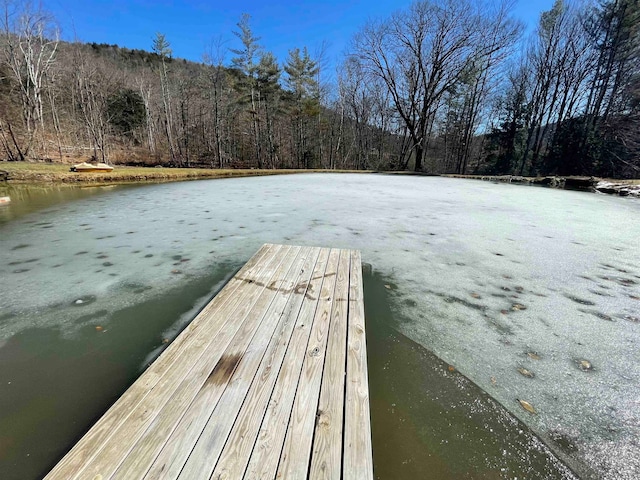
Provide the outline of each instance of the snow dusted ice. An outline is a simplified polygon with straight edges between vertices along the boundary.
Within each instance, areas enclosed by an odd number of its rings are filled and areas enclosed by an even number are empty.
[[[189,182],[119,189],[45,210],[0,225],[0,274],[4,281],[0,296],[0,344],[21,330],[33,327],[55,327],[70,336],[94,313],[119,309],[175,288],[215,268],[236,269],[265,242],[361,249],[363,260],[387,278],[394,309],[402,319],[399,330],[461,371],[551,444],[565,447],[565,454],[583,464],[598,478],[633,479],[640,473],[640,199],[455,179],[386,175],[311,175],[286,176]],[[536,415],[524,410],[519,399],[535,407]]]

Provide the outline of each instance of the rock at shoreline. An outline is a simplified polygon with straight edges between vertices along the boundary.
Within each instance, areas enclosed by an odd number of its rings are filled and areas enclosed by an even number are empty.
[[[640,185],[636,185],[623,183],[617,183],[605,181],[599,181],[595,187],[596,191],[601,193],[617,195],[622,196],[631,196],[640,197]]]

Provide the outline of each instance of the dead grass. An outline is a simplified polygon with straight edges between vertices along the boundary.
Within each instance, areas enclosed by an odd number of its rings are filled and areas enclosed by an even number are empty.
[[[335,173],[363,173],[362,171],[346,170],[309,170],[281,169],[277,170],[263,169],[216,169],[182,168],[135,167],[117,166],[110,172],[69,172],[69,164],[54,164],[22,162],[0,162],[0,171],[9,172],[8,181],[12,183],[102,184],[175,181],[200,179],[276,175],[287,174],[316,172]]]

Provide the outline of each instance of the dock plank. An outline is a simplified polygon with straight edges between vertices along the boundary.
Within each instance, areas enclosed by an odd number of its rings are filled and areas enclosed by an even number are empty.
[[[206,420],[225,393],[236,371],[246,356],[247,349],[255,333],[269,311],[278,292],[266,286],[284,281],[300,249],[298,246],[288,250],[269,281],[261,285],[255,284],[261,289],[256,301],[240,322],[225,330],[230,336],[234,326],[237,330],[220,356],[221,344],[227,339],[222,335],[217,337],[206,352],[208,357],[195,372],[191,372],[182,382],[164,408],[127,456],[112,478],[117,479],[140,478],[145,475],[156,455],[162,450],[175,452],[172,458],[172,464],[179,463],[178,472],[182,469],[186,458],[194,459],[190,453],[202,433]],[[181,435],[168,437],[175,429],[180,429]],[[190,478],[204,478],[199,475]],[[252,285],[247,283],[245,289]]]
[[[274,478],[279,464],[280,454],[286,433],[301,371],[306,352],[317,307],[317,297],[312,296],[321,290],[322,282],[325,272],[329,255],[329,249],[322,249],[308,287],[305,292],[303,303],[300,314],[301,323],[297,326],[290,344],[266,413],[255,445],[245,473],[245,478]]]
[[[170,368],[179,357],[186,357],[188,349],[195,348],[194,344],[200,339],[200,331],[211,328],[210,323],[218,318],[221,310],[232,302],[238,303],[240,297],[235,294],[242,283],[234,277],[223,289],[197,316],[142,375],[114,404],[107,412],[53,469],[44,479],[48,480],[77,478],[81,469],[91,461],[122,423],[126,422],[134,410],[155,387],[162,378],[169,372]],[[239,274],[250,275],[259,273],[280,250],[280,246],[264,245],[240,271]]]
[[[241,293],[238,297],[245,300],[236,304],[232,302],[217,317],[219,325],[214,329],[215,335],[208,335],[202,330],[194,343],[187,348],[156,386],[153,395],[149,395],[143,400],[114,434],[110,440],[91,463],[77,474],[79,478],[93,478],[99,475],[109,479],[122,460],[123,452],[128,456],[132,448],[161,410],[167,403],[186,377],[188,392],[192,392],[204,382],[210,374],[217,379],[226,374],[226,368],[215,368],[222,355],[223,351],[241,324],[233,319],[244,318],[264,289],[256,283],[240,285]],[[285,257],[276,255],[255,275],[261,284],[266,284],[272,277],[275,271]],[[213,355],[205,355],[209,346],[214,346]],[[286,254],[288,246],[280,249]],[[216,347],[222,345],[222,349]]]
[[[333,249],[330,253],[319,297],[318,304],[307,349],[282,452],[280,459],[277,476],[281,478],[304,478],[308,470],[319,396],[330,324],[332,307],[334,300],[334,296],[340,251]]]
[[[254,340],[239,365],[237,374],[232,379],[223,397],[210,417],[204,430],[178,478],[184,479],[199,478],[209,478],[215,466],[241,407],[246,409],[247,395],[265,356],[273,338],[278,332],[277,326],[283,321],[289,323],[291,319],[285,316],[287,304],[292,296],[298,277],[292,275],[293,280],[291,284],[287,286],[285,280],[279,285],[274,285],[276,292],[276,298],[271,309],[266,316],[260,331],[256,333]],[[292,269],[299,274],[304,259],[302,255]]]
[[[373,478],[361,261],[359,251],[265,244],[260,249],[45,478],[49,480],[88,479],[297,478]]]
[[[348,319],[346,396],[345,401],[345,422],[343,462],[343,478],[369,479],[373,478],[373,470],[368,382],[365,320],[364,311],[361,258],[359,251],[352,251],[351,256],[349,308]]]
[[[318,405],[316,427],[313,440],[312,458],[309,479],[333,479],[340,478],[342,466],[344,398],[347,328],[347,322],[349,291],[350,259],[350,252],[342,250],[340,254],[340,259],[337,272],[335,291],[331,314],[330,328],[319,403]]]
[[[257,436],[288,348],[292,340],[295,328],[300,326],[301,317],[299,313],[302,306],[304,295],[292,295],[284,313],[282,323],[272,341],[245,401],[241,411],[236,419],[235,423],[211,478],[218,479],[227,479],[242,478]],[[302,291],[308,285],[320,252],[320,248],[308,249],[308,251],[297,283],[293,285],[294,290]]]

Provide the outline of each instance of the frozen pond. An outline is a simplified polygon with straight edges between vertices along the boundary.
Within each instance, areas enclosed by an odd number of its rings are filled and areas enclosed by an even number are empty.
[[[429,351],[467,377],[529,427],[583,478],[634,479],[640,474],[640,200],[583,193],[454,179],[387,175],[310,175],[218,180],[115,188],[26,214],[20,198],[0,212],[0,394],[0,469],[24,463],[22,444],[37,434],[41,419],[56,415],[66,392],[84,388],[90,392],[73,409],[87,409],[85,423],[94,419],[120,392],[223,282],[265,242],[361,248],[363,261],[372,265],[391,311],[388,328],[427,350],[411,358],[423,358],[425,373],[439,360],[426,356]],[[86,427],[66,425],[68,417],[57,424],[61,443]],[[60,452],[56,450],[33,452],[46,467]],[[59,372],[54,382],[37,368],[38,362]],[[503,466],[489,465],[505,479],[518,476]],[[65,369],[73,372],[78,384],[64,377]],[[526,401],[537,413],[529,413],[518,400]],[[540,466],[537,479],[549,475]]]

